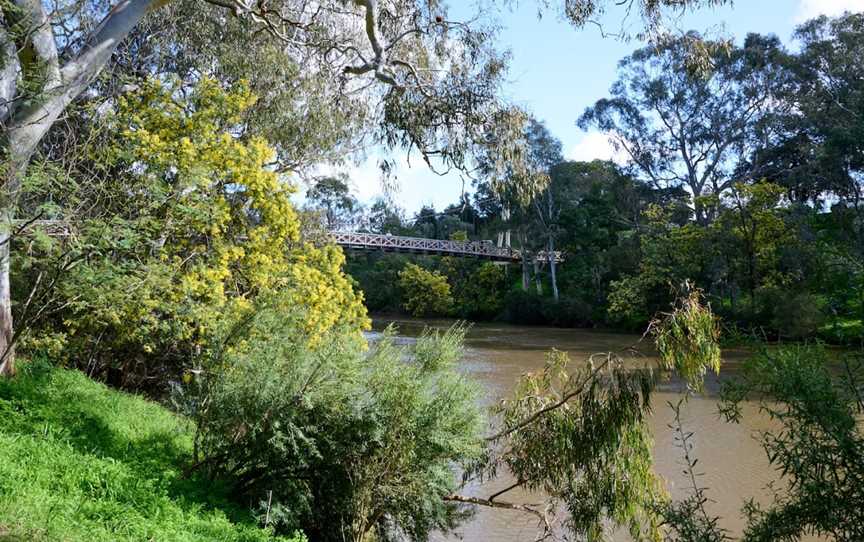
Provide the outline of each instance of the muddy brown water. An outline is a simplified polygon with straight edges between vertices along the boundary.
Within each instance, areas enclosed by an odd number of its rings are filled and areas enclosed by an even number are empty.
[[[753,437],[760,431],[770,428],[770,421],[753,405],[745,405],[742,424],[726,423],[718,413],[717,379],[711,379],[706,395],[691,398],[681,411],[685,430],[693,432],[694,455],[699,459],[700,484],[708,488],[708,512],[720,517],[720,524],[736,538],[745,526],[740,507],[750,498],[763,503],[768,501],[767,485],[779,476],[769,464],[759,442]],[[521,374],[541,369],[545,354],[553,347],[568,352],[573,360],[585,359],[593,353],[621,350],[639,342],[639,336],[600,331],[516,326],[497,324],[473,324],[468,334],[461,368],[486,388],[485,401],[491,403],[508,395]],[[682,471],[682,453],[675,445],[669,424],[673,421],[673,414],[666,401],[676,402],[682,396],[680,383],[662,383],[654,397],[654,413],[650,422],[655,443],[654,454],[655,470],[660,475],[673,498],[684,498],[690,487]],[[485,541],[522,542],[535,540],[538,533],[537,519],[532,516],[509,510],[480,508],[470,520],[451,533],[436,535],[436,541]],[[396,320],[401,341],[410,342],[420,334],[425,326],[446,329],[452,322],[442,320]],[[462,493],[485,498],[511,482],[503,477],[493,482],[464,488]],[[747,354],[741,351],[726,351],[720,379],[732,377]],[[632,362],[641,365],[654,360],[650,345],[639,345],[640,355]],[[537,496],[514,491],[507,494],[510,501],[528,503],[537,502]],[[375,321],[370,337],[374,339],[393,318],[382,318]],[[626,534],[616,532],[611,536],[616,540],[630,540]]]

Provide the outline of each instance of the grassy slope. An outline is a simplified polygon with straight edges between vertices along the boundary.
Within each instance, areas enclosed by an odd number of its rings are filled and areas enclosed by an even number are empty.
[[[257,541],[274,540],[245,514],[204,484],[181,478],[179,465],[190,459],[191,431],[189,424],[160,406],[139,397],[113,391],[74,371],[26,366],[13,381],[0,381],[0,541],[133,541]]]

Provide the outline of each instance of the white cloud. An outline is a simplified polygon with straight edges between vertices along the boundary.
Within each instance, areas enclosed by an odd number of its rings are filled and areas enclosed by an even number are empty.
[[[796,22],[802,22],[820,15],[835,16],[840,15],[846,11],[855,12],[864,11],[864,0],[800,0],[797,12],[795,18]]]
[[[591,161],[596,159],[605,160],[611,160],[617,163],[622,164],[626,162],[626,154],[622,151],[616,151],[606,134],[594,130],[583,135],[580,140],[570,147],[566,154],[566,158],[577,161]]]

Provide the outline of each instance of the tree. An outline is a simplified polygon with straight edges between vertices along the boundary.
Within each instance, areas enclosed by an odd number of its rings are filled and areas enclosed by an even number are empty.
[[[405,224],[404,212],[401,208],[384,198],[377,198],[369,209],[367,219],[369,231],[373,233],[400,235],[408,228]]]
[[[674,292],[688,282],[702,285],[707,262],[713,257],[711,240],[706,229],[690,221],[680,225],[673,220],[675,207],[652,204],[647,207],[644,214],[647,223],[643,225],[639,238],[639,253],[638,270],[633,274],[625,274],[609,283],[608,312],[612,319],[638,327],[650,322],[652,315],[674,301]]]
[[[491,262],[487,262],[474,268],[465,282],[460,293],[457,297],[458,301],[463,305],[462,310],[466,317],[478,317],[493,318],[499,314],[503,307],[504,297],[506,290],[505,273],[501,266]]]
[[[547,240],[545,249],[550,270],[553,296],[556,302],[560,299],[556,273],[555,240],[558,233],[558,221],[560,213],[560,204],[556,202],[556,194],[558,187],[554,186],[550,173],[553,168],[563,160],[562,147],[561,142],[550,133],[543,123],[532,118],[527,128],[530,150],[529,159],[533,168],[545,172],[550,179],[542,193],[534,199],[533,203],[539,223],[546,233]]]
[[[720,224],[736,242],[737,247],[732,250],[742,256],[743,269],[732,270],[733,276],[744,275],[752,309],[756,299],[756,291],[759,287],[764,276],[776,270],[780,248],[791,244],[793,240],[780,214],[783,190],[780,186],[769,183],[759,183],[752,185],[737,184],[730,195],[728,205],[722,212],[722,224]],[[782,277],[775,276],[773,281],[782,283]]]
[[[690,65],[689,44],[700,37],[692,33],[656,47],[652,46],[638,50],[619,63],[619,79],[612,85],[610,98],[600,100],[580,117],[579,124],[582,128],[595,127],[608,134],[616,148],[624,151],[643,177],[659,189],[683,187],[690,191],[692,211],[698,223],[706,225],[715,215],[716,200],[736,182],[752,179],[755,172],[735,170],[738,158],[751,155],[761,142],[749,136],[775,103],[776,79],[784,72],[776,66],[784,54],[777,40],[749,36],[743,48],[726,48],[714,43],[709,70],[694,70]]]
[[[85,148],[70,153],[68,171],[53,169],[37,160],[25,181],[22,205],[30,212],[63,220],[75,235],[47,239],[38,231],[28,240],[29,250],[15,253],[16,285],[22,299],[35,288],[37,305],[23,312],[31,326],[30,348],[49,352],[60,363],[83,366],[91,375],[119,372],[118,386],[161,388],[198,364],[218,343],[218,327],[248,317],[259,297],[280,293],[281,309],[304,307],[310,312],[301,327],[312,345],[333,327],[352,328],[357,341],[368,322],[362,300],[342,271],[344,256],[337,246],[316,247],[301,240],[299,220],[290,199],[296,188],[267,167],[274,152],[262,139],[233,137],[233,127],[255,97],[246,86],[223,90],[215,81],[205,78],[182,100],[174,86],[151,82],[121,98],[102,131],[84,138]]]
[[[399,286],[403,293],[404,307],[415,317],[430,316],[440,316],[447,315],[453,306],[453,300],[450,286],[445,276],[435,271],[429,271],[415,264],[409,263],[399,272]]]
[[[505,469],[514,476],[515,482],[486,498],[455,495],[448,498],[457,502],[522,511],[537,516],[543,532],[539,539],[552,536],[552,522],[557,514],[564,515],[563,524],[576,538],[601,541],[610,524],[628,528],[633,539],[659,539],[659,520],[654,511],[663,498],[659,484],[651,468],[651,440],[646,423],[651,409],[651,397],[656,381],[650,370],[627,368],[623,359],[615,352],[594,355],[576,368],[566,353],[552,350],[542,370],[521,377],[512,397],[502,401],[493,412],[501,420],[501,427],[486,438],[486,455],[467,471],[481,479],[494,477]],[[652,326],[660,355],[659,369],[676,372],[694,389],[699,389],[706,371],[719,371],[720,356],[718,323],[698,292],[693,291],[675,303],[672,311],[661,316]],[[517,489],[542,492],[549,500],[540,506],[508,502],[506,494]]]
[[[793,346],[763,351],[747,362],[740,378],[724,387],[722,411],[730,421],[739,422],[742,416],[741,403],[745,398],[756,397],[761,411],[767,413],[777,424],[776,428],[762,431],[759,436],[770,462],[783,476],[780,483],[773,487],[773,501],[765,507],[750,502],[744,507],[749,521],[743,539],[749,542],[764,542],[776,540],[797,540],[806,534],[814,534],[841,542],[860,540],[864,535],[864,510],[860,505],[864,497],[864,437],[861,430],[860,417],[864,403],[860,382],[863,367],[860,359],[850,356],[842,358],[842,375],[833,375],[826,351],[819,347]]]
[[[638,265],[639,251],[639,235],[643,222],[643,212],[650,203],[659,202],[663,196],[624,172],[614,163],[601,161],[585,162],[566,161],[553,168],[550,175],[550,186],[556,190],[556,200],[560,208],[558,223],[560,228],[559,245],[567,254],[567,264],[563,267],[561,280],[568,297],[578,299],[593,307],[599,321],[605,313],[609,282],[634,272]]]
[[[316,179],[313,186],[307,192],[307,199],[324,211],[327,228],[332,231],[351,223],[353,214],[359,205],[358,201],[351,193],[345,176],[338,177],[324,177]]]
[[[267,35],[275,41],[269,54],[290,56],[297,65],[342,87],[343,76],[355,76],[358,89],[380,90],[367,85],[371,80],[385,85],[371,117],[383,120],[378,136],[386,145],[417,149],[427,157],[432,153],[450,167],[462,166],[476,148],[502,139],[484,137],[491,131],[503,134],[521,122],[521,116],[512,109],[499,107],[496,92],[505,64],[489,46],[490,31],[475,32],[470,25],[448,20],[441,4],[406,0],[328,0],[311,7],[308,3],[285,0],[275,5],[255,4],[241,0],[212,0],[200,11],[225,19],[229,12],[239,18],[247,36]],[[40,0],[4,0],[0,7],[0,122],[4,129],[0,151],[4,165],[0,195],[0,374],[14,373],[14,347],[9,278],[10,253],[19,189],[32,155],[60,115],[93,84],[119,46],[149,14],[170,2],[158,0],[121,0],[114,6],[79,0],[49,14]],[[717,0],[660,1],[634,0],[651,36],[660,28],[663,10],[717,5]],[[580,0],[564,4],[566,15],[576,27],[587,23],[610,2]],[[152,32],[142,32],[122,53],[148,47]],[[509,144],[499,153],[485,153],[509,161],[521,158],[516,146]],[[160,47],[164,51],[183,51],[176,43]],[[214,75],[212,62],[203,73]],[[197,4],[191,8],[200,17]],[[133,64],[130,68],[147,70]]]
[[[507,122],[513,113],[499,107],[495,89],[503,67],[496,52],[468,25],[448,20],[442,7],[408,0],[356,0],[347,5],[339,0],[329,0],[312,8],[305,2],[285,1],[275,5],[213,0],[211,16],[226,17],[226,9],[243,19],[246,35],[266,35],[274,45],[268,53],[286,56],[318,77],[319,84],[332,85],[341,97],[362,95],[371,118],[380,120],[379,140],[391,146],[404,146],[435,153],[443,163],[457,167],[467,159],[480,131],[488,130],[489,122]],[[9,297],[9,251],[20,188],[29,163],[38,146],[62,112],[90,86],[109,61],[118,44],[127,39],[146,14],[165,3],[154,0],[123,0],[103,14],[104,6],[83,0],[49,16],[39,0],[15,0],[3,2],[0,41],[3,55],[2,67],[0,124],[4,125],[2,189],[0,208],[0,373],[14,372],[11,303]],[[186,51],[175,43],[163,43],[163,50]],[[447,144],[440,144],[445,131]],[[137,66],[147,75],[147,66]],[[134,44],[124,51],[136,51]],[[370,81],[384,86],[369,86]]]
[[[397,345],[392,327],[365,354],[356,342],[334,329],[316,350],[308,349],[296,323],[304,314],[265,307],[238,329],[229,329],[225,349],[207,365],[208,370],[189,391],[187,404],[197,423],[195,470],[199,468],[253,502],[260,502],[279,531],[289,533],[300,528],[313,540],[328,542],[388,540],[397,533],[410,540],[427,540],[432,531],[451,529],[460,516],[456,507],[443,499],[458,486],[451,467],[475,459],[481,452],[482,413],[478,400],[478,388],[457,370],[466,329],[457,325],[443,333],[427,330],[411,348]]]
[[[762,161],[766,164],[764,176],[771,181],[786,187],[791,199],[802,202],[815,201],[830,193],[848,205],[855,206],[860,199],[861,186],[856,176],[864,164],[859,136],[864,128],[859,114],[864,98],[864,86],[861,82],[862,68],[856,60],[864,49],[864,41],[861,30],[864,25],[864,14],[849,13],[836,18],[820,17],[804,23],[796,30],[795,37],[801,44],[800,53],[790,56],[783,65],[790,80],[778,96],[787,106],[780,109],[773,120],[773,131],[759,136],[768,138],[767,148],[752,158],[754,162]]]

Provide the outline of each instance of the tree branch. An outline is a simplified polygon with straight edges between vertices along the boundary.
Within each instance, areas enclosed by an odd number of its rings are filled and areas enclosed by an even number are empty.
[[[603,362],[591,371],[586,378],[581,381],[576,387],[562,396],[560,400],[534,412],[534,413],[521,421],[492,435],[485,438],[487,442],[496,441],[517,431],[533,423],[547,413],[562,407],[572,399],[582,393],[585,389],[586,385],[592,381],[600,372],[608,366],[612,359],[611,353]]]
[[[537,509],[537,505],[513,503],[509,502],[495,501],[490,498],[486,499],[452,494],[443,498],[444,502],[455,502],[483,506],[492,508],[519,511],[533,515],[538,518],[544,527],[544,535],[539,540],[547,538],[552,532],[552,528],[549,519],[544,512]]]

